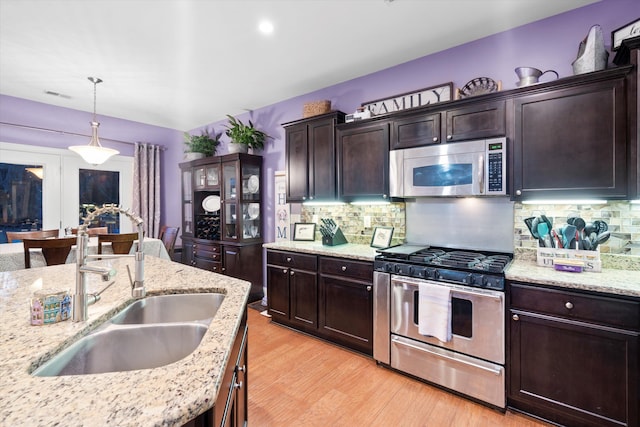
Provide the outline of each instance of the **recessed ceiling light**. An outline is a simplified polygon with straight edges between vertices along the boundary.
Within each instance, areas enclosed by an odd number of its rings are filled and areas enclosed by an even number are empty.
[[[265,21],[261,21],[258,28],[259,28],[260,32],[267,35],[273,33],[274,29],[274,25],[270,21],[264,20]]]

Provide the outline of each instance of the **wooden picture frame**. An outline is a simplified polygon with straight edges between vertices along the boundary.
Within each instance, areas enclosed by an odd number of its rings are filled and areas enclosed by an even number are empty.
[[[394,227],[375,227],[370,246],[376,248],[386,248],[390,246],[393,234]]]
[[[618,50],[620,48],[622,41],[633,37],[640,36],[640,18],[635,20],[619,28],[612,31],[611,36],[611,50],[614,51]]]
[[[315,241],[315,233],[316,223],[294,223],[293,234],[293,241]]]

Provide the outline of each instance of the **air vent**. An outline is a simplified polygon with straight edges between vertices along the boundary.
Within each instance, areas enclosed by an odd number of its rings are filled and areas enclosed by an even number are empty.
[[[71,96],[52,91],[47,90],[43,92],[48,95],[59,97],[67,99],[71,99]]]

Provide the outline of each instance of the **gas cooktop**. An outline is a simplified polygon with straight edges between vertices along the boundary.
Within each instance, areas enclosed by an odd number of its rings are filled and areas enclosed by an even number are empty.
[[[376,271],[417,278],[448,281],[479,287],[485,287],[504,290],[504,271],[513,258],[513,254],[461,249],[412,245],[399,245],[399,246],[378,250],[379,255],[375,256],[374,267]]]

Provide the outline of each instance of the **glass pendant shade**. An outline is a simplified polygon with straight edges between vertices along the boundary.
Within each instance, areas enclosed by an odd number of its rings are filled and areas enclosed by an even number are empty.
[[[119,153],[119,151],[101,146],[98,135],[98,129],[99,123],[94,121],[91,122],[92,130],[92,135],[90,143],[88,145],[74,146],[70,146],[69,150],[73,151],[78,154],[88,163],[94,165],[99,165],[107,161],[110,157]]]
[[[101,79],[94,77],[87,78],[94,84],[94,100],[93,121],[90,122],[92,129],[92,134],[91,139],[88,145],[78,146],[70,146],[68,149],[78,154],[88,163],[95,166],[99,165],[107,161],[110,157],[119,153],[119,151],[101,146],[98,135],[98,130],[99,124],[96,120],[96,85],[102,82]]]

